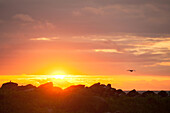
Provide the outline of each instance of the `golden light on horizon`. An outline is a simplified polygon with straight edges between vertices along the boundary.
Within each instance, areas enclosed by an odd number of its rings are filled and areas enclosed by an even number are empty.
[[[64,79],[66,75],[54,75],[53,77],[57,79]]]
[[[54,71],[50,74],[53,75],[66,75],[66,72],[63,70],[57,70],[55,71]]]
[[[59,79],[64,79],[65,75],[66,77],[66,72],[62,70],[59,70],[52,72],[51,76],[52,74],[54,78]]]
[[[1,78],[0,82],[1,86],[3,83],[9,82],[9,77],[11,81],[19,84],[20,85],[24,85],[31,84],[37,86],[37,87],[48,82],[53,82],[54,86],[64,89],[72,85],[77,85],[82,84],[88,86],[90,86],[94,84],[99,82],[103,84],[108,84],[108,83],[112,84],[113,87],[117,89],[129,90],[133,89],[140,90],[169,90],[170,81],[170,77],[168,76],[154,76],[150,75],[146,76],[134,76],[132,75],[127,77],[127,75],[113,75],[111,76],[107,75],[103,76],[97,75],[72,75],[68,74],[70,75],[1,75],[0,80]]]

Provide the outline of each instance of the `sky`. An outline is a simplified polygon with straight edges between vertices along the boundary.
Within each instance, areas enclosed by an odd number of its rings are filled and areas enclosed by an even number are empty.
[[[76,75],[101,75],[103,76],[108,75],[127,76],[145,76],[162,77],[170,78],[170,30],[170,1],[168,0],[90,0],[15,0],[0,0],[0,75],[44,75],[57,74],[60,70],[67,74]],[[127,71],[129,69],[134,69],[136,70],[135,74]]]

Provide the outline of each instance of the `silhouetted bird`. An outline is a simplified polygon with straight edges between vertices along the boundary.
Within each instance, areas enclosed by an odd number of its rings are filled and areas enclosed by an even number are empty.
[[[126,71],[133,72],[137,70],[135,70],[128,70]]]

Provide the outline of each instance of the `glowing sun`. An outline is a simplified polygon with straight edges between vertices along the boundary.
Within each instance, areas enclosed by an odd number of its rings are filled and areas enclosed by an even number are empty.
[[[64,79],[65,75],[54,75],[53,77],[57,79]]]
[[[61,71],[56,71],[52,73],[53,77],[57,79],[65,79],[63,78],[67,75],[66,74],[65,72],[60,70]]]

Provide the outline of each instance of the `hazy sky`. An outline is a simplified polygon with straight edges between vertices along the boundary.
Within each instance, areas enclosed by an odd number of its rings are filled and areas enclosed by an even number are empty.
[[[52,73],[56,70],[64,70],[67,74],[108,75],[126,75],[133,74],[125,71],[129,69],[134,69],[136,70],[135,74],[145,76],[149,75],[156,76],[169,76],[170,70],[170,0],[0,0],[0,75],[33,74],[48,74]]]

